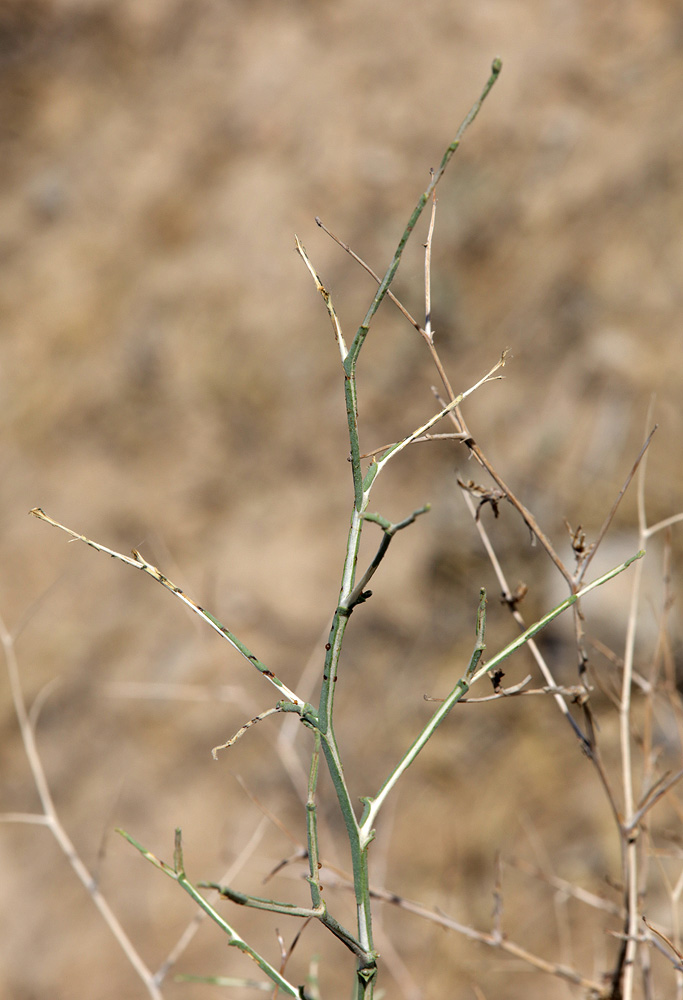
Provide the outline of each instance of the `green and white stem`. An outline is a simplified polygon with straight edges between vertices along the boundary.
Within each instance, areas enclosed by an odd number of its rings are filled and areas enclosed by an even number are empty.
[[[361,848],[366,847],[374,837],[374,826],[379,812],[387,796],[402,775],[413,762],[456,703],[466,695],[472,685],[495,668],[561,614],[594,589],[609,581],[629,567],[634,562],[646,554],[642,550],[566,599],[518,636],[502,650],[476,670],[476,666],[484,650],[483,637],[484,619],[481,601],[479,610],[477,644],[466,672],[458,681],[448,696],[435,712],[424,728],[373,798],[364,798],[365,809],[360,822]]]
[[[324,300],[340,352],[344,374],[344,387],[352,471],[354,498],[338,603],[327,644],[317,722],[321,737],[321,744],[345,823],[351,852],[358,921],[358,938],[369,959],[366,963],[358,962],[355,997],[372,998],[376,976],[372,932],[367,853],[370,837],[363,838],[346,782],[333,724],[334,696],[343,641],[350,614],[362,597],[362,588],[356,589],[356,572],[361,537],[372,486],[378,474],[391,458],[425,433],[464,399],[475,387],[447,405],[424,425],[389,449],[377,460],[373,460],[364,476],[361,463],[356,385],[356,365],[373,317],[387,293],[398,268],[406,244],[423,210],[457,148],[466,129],[474,119],[500,73],[502,64],[497,58],[492,65],[491,75],[478,99],[468,113],[444,155],[438,169],[432,174],[430,184],[419,200],[402,234],[389,267],[348,349],[331,297],[312,265],[298,237],[295,243]],[[478,385],[492,377],[491,371]],[[377,569],[370,567],[366,577]]]
[[[155,566],[146,561],[136,549],[132,550],[132,558],[98,543],[52,519],[40,508],[34,508],[29,512],[34,516],[60,529],[75,539],[83,542],[92,548],[147,574],[158,582],[167,590],[182,601],[191,611],[202,619],[234,648],[273,685],[284,699],[303,710],[305,706],[304,700],[300,698],[271,671],[259,659],[243,642],[213,615],[194,601],[179,587],[173,583]]]

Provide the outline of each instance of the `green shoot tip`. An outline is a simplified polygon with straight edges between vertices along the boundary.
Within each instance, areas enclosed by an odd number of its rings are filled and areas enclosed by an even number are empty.
[[[502,68],[502,61],[499,57],[493,58],[491,69],[493,74],[497,75],[501,72]]]

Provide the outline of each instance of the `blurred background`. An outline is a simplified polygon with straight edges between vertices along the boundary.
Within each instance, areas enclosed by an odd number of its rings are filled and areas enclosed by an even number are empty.
[[[309,738],[292,720],[268,719],[214,763],[209,750],[274,701],[273,691],[240,658],[158,586],[26,515],[33,506],[124,553],[135,547],[237,633],[287,684],[312,697],[338,587],[351,497],[340,361],[323,304],[294,248],[295,231],[330,290],[349,341],[373,294],[373,281],[314,224],[315,215],[382,274],[417,198],[499,55],[504,71],[439,187],[433,262],[433,320],[437,343],[456,391],[470,387],[510,348],[505,380],[482,388],[465,408],[472,434],[569,561],[566,519],[593,538],[646,437],[649,405],[659,426],[648,460],[647,507],[650,523],[683,509],[681,275],[683,263],[683,12],[673,0],[628,2],[393,0],[4,0],[0,6],[0,558],[0,614],[14,634],[27,702],[39,699],[38,742],[62,821],[145,960],[157,969],[192,915],[191,901],[112,832],[119,825],[170,862],[175,826],[183,827],[189,876],[216,880],[256,835],[235,885],[244,891],[306,902],[300,867],[292,866],[263,889],[263,877],[306,838],[300,773]],[[380,822],[373,861],[376,883],[488,930],[497,850],[618,900],[619,846],[598,780],[550,700],[531,699],[458,709],[409,772]],[[455,479],[483,479],[458,445],[433,443],[405,452],[380,479],[371,508],[396,521],[429,500],[433,511],[397,537],[372,586],[376,596],[353,615],[338,693],[339,734],[354,795],[372,794],[430,712],[422,697],[447,695],[471,650],[479,586],[490,588],[488,646],[492,652],[516,635]],[[140,997],[147,995],[47,831],[39,826],[1,826],[2,993],[17,1000]],[[378,915],[383,985],[391,997],[535,998],[581,994],[402,911]],[[363,443],[367,450],[402,436],[433,414],[435,374],[422,339],[387,301],[374,322],[358,371]],[[505,930],[518,943],[597,978],[613,964],[616,945],[602,918],[520,875],[505,883]],[[522,609],[529,622],[564,596],[562,581],[509,506],[482,513],[511,581],[531,588]],[[2,684],[2,811],[38,809],[6,684]],[[289,962],[287,976],[303,984],[312,950],[323,956],[322,996],[348,996],[352,964],[335,942],[309,927]],[[249,976],[253,970],[207,923],[178,962],[178,972]],[[623,579],[585,606],[587,631],[620,655],[629,583]],[[653,655],[663,595],[661,537],[651,545],[638,655],[643,671]],[[297,926],[223,905],[227,917],[277,964],[276,925],[290,942]],[[418,319],[424,318],[422,226],[406,256],[393,289]],[[605,569],[637,550],[634,491],[625,500],[594,570]],[[330,789],[321,778],[322,855],[349,870]],[[574,682],[576,656],[558,623],[541,644],[561,681]],[[681,667],[679,531],[674,533],[671,662]],[[163,984],[168,998],[254,995],[173,981]],[[599,691],[594,701],[608,760],[616,719]],[[348,892],[330,888],[328,902],[346,923],[354,920]],[[514,684],[534,668],[526,652],[508,663],[506,682]],[[679,738],[667,729],[661,751],[680,767]],[[259,803],[280,817],[288,834],[264,820]],[[675,842],[681,816],[661,806]],[[668,920],[665,892],[651,913]],[[608,672],[608,660],[595,654],[593,670]]]

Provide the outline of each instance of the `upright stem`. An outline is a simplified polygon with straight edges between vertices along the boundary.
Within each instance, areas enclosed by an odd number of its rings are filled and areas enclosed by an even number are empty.
[[[328,767],[348,834],[353,871],[358,923],[358,938],[366,954],[358,957],[355,997],[372,1000],[376,975],[376,957],[373,947],[367,852],[372,836],[365,833],[362,839],[359,824],[344,776],[341,757],[334,730],[334,696],[343,641],[349,618],[354,608],[364,597],[354,589],[358,556],[364,520],[374,479],[390,455],[386,454],[363,474],[359,436],[356,379],[356,368],[359,355],[368,333],[371,321],[388,292],[399,265],[407,241],[469,125],[473,121],[501,71],[501,61],[495,58],[487,84],[460,126],[409,219],[386,272],[349,348],[345,344],[330,297],[298,240],[297,247],[322,294],[333,325],[343,364],[345,402],[350,448],[354,499],[339,597],[327,643],[316,728],[320,734],[320,745]],[[392,454],[401,450],[415,438],[411,435],[389,450]],[[428,427],[444,414],[438,414]]]
[[[370,905],[367,849],[361,849],[359,825],[344,775],[341,757],[334,730],[333,720],[334,696],[344,635],[353,608],[352,597],[355,582],[358,554],[363,525],[363,516],[369,503],[369,487],[365,490],[361,481],[361,492],[353,506],[338,606],[335,612],[326,651],[318,717],[318,725],[322,742],[322,749],[334,787],[347,831],[351,855],[357,912],[358,939],[366,953],[365,958],[358,958],[355,993],[356,998],[372,997],[376,975],[376,957],[374,953]]]
[[[636,568],[631,597],[631,605],[628,618],[619,713],[622,774],[623,812],[622,828],[623,876],[627,914],[626,940],[623,958],[623,970],[622,995],[625,1000],[631,1000],[633,995],[635,958],[639,925],[638,886],[638,827],[632,824],[635,809],[633,782],[633,765],[631,747],[631,695],[633,680],[633,666],[637,617],[642,571],[642,562]],[[644,545],[646,536],[641,529],[640,542]]]

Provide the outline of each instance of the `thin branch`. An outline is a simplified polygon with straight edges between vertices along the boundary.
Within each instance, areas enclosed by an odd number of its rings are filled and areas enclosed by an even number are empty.
[[[523,617],[518,609],[508,582],[496,554],[487,531],[481,520],[477,518],[475,505],[468,491],[461,488],[461,493],[469,510],[502,590],[503,598],[510,609],[511,613],[521,630],[525,631],[527,627]],[[534,640],[530,639],[528,643],[528,648],[549,688],[557,690],[554,696],[555,703],[583,746],[588,748],[588,740],[572,716],[561,692],[558,687],[551,671]]]
[[[468,939],[501,951],[525,962],[537,970],[554,976],[590,992],[598,1000],[607,1000],[609,995],[604,983],[587,978],[577,971],[547,960],[530,952],[504,936],[500,937],[493,933],[483,932],[455,920],[439,910],[433,910],[393,892],[377,887],[371,887],[370,894],[373,898],[387,903],[447,929],[452,930]],[[326,881],[333,881],[327,874]]]
[[[155,980],[159,985],[187,948],[208,915],[204,909],[199,908],[190,921],[174,946],[155,973]],[[246,862],[256,849],[266,831],[267,819],[263,816],[260,822],[234,862],[222,875],[220,881],[229,882],[236,877]],[[269,985],[261,983],[261,987],[271,989]]]
[[[502,60],[495,58],[491,67],[491,74],[480,95],[471,108],[458,129],[454,139],[445,151],[439,166],[432,176],[430,183],[418,202],[402,234],[391,262],[384,276],[350,347],[345,366],[348,376],[354,376],[357,359],[368,332],[371,321],[388,291],[398,268],[405,247],[425,207],[459,145],[466,130],[476,117],[483,103],[497,80],[502,68]]]
[[[51,826],[51,818],[44,814],[26,813],[18,813],[9,812],[0,814],[0,823],[21,824]]]
[[[606,517],[595,540],[590,547],[582,561],[575,580],[579,584],[585,575],[587,569],[596,553],[612,522],[617,510],[635,475],[641,462],[645,455],[658,428],[656,424],[650,432],[629,472]]]
[[[382,279],[358,254],[353,251],[351,247],[336,236],[322,221],[317,215],[314,221],[331,239],[354,259],[376,282],[379,285]],[[393,302],[408,321],[422,336],[425,336],[425,331],[390,289],[387,292],[387,297]]]
[[[471,668],[481,654],[482,640],[479,635],[470,665],[463,676],[458,680],[451,692],[428,722],[382,785],[374,798],[364,797],[365,807],[359,827],[363,845],[367,845],[373,837],[373,825],[387,795],[401,776],[413,762],[454,706],[480,678],[491,671],[561,614],[594,589],[604,584],[625,570],[635,561],[640,561],[644,554],[642,550],[629,559],[567,598],[515,639],[478,669]]]
[[[644,534],[646,538],[650,538],[655,534],[673,525],[683,522],[683,511],[660,521],[646,530]]]
[[[505,859],[505,864],[546,883],[553,888],[595,909],[601,910],[617,917],[623,917],[624,913],[623,907],[571,883],[557,876],[548,874],[541,869],[524,860],[512,857]]]
[[[624,825],[624,830],[627,834],[634,831],[647,813],[674,785],[678,783],[683,776],[683,770],[681,770],[666,780],[664,776],[657,785],[648,792],[643,803],[633,815],[630,821]]]
[[[677,969],[683,970],[683,954],[665,934],[658,930],[643,916],[642,920],[649,930],[654,935],[667,945],[678,959],[674,964]]]
[[[450,417],[458,433],[466,434],[465,444],[480,466],[484,468],[504,493],[507,499],[518,512],[529,529],[532,535],[536,537],[572,590],[574,589],[573,578],[571,573],[557,554],[552,544],[540,527],[534,516],[516,496],[492,465],[472,436],[466,424],[459,405],[453,408]],[[437,389],[432,389],[438,401],[442,402]]]
[[[451,440],[456,441],[465,441],[466,435],[462,433],[449,433],[429,434],[429,433],[414,439],[412,443],[416,444],[425,442]],[[361,459],[371,458],[378,454],[396,446],[397,442],[392,442],[373,449],[360,455]]]
[[[184,867],[181,835],[181,831],[177,828],[175,837],[174,862],[172,866],[160,860],[122,829],[116,831],[127,840],[147,860],[156,868],[178,883],[188,894],[226,934],[229,945],[235,947],[252,959],[265,975],[286,994],[300,999],[300,992],[297,987],[287,981],[279,972],[248,944],[198,891],[187,878]]]
[[[626,916],[623,942],[613,980],[622,988],[623,1000],[632,1000],[634,987],[634,968],[639,920],[638,879],[639,864],[637,838],[629,830],[636,812],[633,779],[632,728],[631,707],[638,611],[640,600],[642,576],[642,563],[636,569],[633,577],[625,637],[621,689],[619,701],[619,738],[623,808],[623,818],[620,824],[622,851],[622,877],[624,888]],[[645,508],[645,484],[646,460],[639,463],[637,496],[640,544],[644,547],[647,539],[647,522]],[[643,453],[643,459],[648,455],[646,448]]]
[[[333,328],[336,341],[340,351],[342,364],[348,355],[348,349],[345,343],[340,322],[336,313],[330,294],[313,266],[303,245],[295,234],[295,249],[302,258],[314,281],[317,289],[320,293],[326,306]]]
[[[35,734],[26,709],[14,647],[14,639],[0,618],[0,639],[4,652],[13,703],[25,752],[32,776],[44,813],[44,818],[23,814],[15,814],[17,822],[29,822],[47,826],[67,859],[77,877],[87,891],[109,930],[121,948],[128,961],[144,985],[153,1000],[163,1000],[151,971],[142,959],[100,890],[94,878],[81,859],[60,820],[54,804],[35,740]]]
[[[433,237],[436,214],[436,191],[432,192],[432,208],[427,238],[425,245],[425,318],[424,335],[429,345],[433,345],[434,337],[431,321],[431,260]]]
[[[259,714],[251,719],[240,728],[235,734],[223,744],[213,747],[211,751],[214,760],[218,760],[218,752],[231,747],[251,728],[258,723],[268,717],[282,712],[282,707],[278,705]]]
[[[529,689],[525,686],[531,681],[531,675],[527,675],[522,681],[515,685],[508,687],[504,687],[490,695],[476,698],[464,697],[458,701],[458,705],[468,705],[488,703],[514,697],[541,696],[558,695],[577,698],[583,692],[583,688],[578,686],[568,687],[546,687]],[[423,697],[426,702],[442,703],[445,699],[424,695]]]
[[[429,505],[424,505],[400,522],[392,523],[376,514],[364,514],[364,520],[375,522],[383,528],[383,537],[377,552],[360,580],[356,585],[349,598],[349,608],[353,608],[357,604],[366,599],[370,594],[365,589],[387,553],[390,543],[396,533],[414,523],[419,516],[428,512],[430,508]]]
[[[304,707],[304,702],[277,677],[226,627],[214,616],[196,603],[177,586],[161,573],[159,569],[145,560],[137,550],[132,549],[132,558],[98,543],[52,519],[40,508],[34,508],[29,512],[34,516],[65,532],[75,540],[79,540],[97,551],[104,553],[150,576],[181,601],[220,635],[232,646],[275,687],[281,695],[294,705]]]

